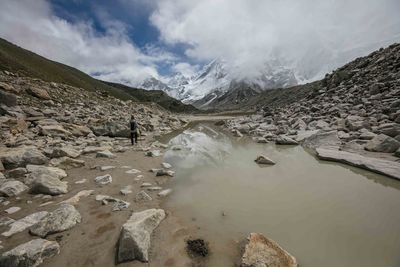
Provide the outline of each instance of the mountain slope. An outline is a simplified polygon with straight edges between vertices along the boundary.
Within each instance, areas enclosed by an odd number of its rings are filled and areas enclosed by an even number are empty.
[[[49,60],[30,51],[26,50],[0,38],[0,70],[8,71],[22,75],[40,79],[45,81],[61,83],[91,91],[99,91],[113,96],[123,100],[132,100],[148,102],[156,102],[165,108],[175,112],[188,111],[192,112],[196,110],[193,106],[188,106],[183,104],[179,101],[168,96],[162,92],[147,91],[117,84],[104,82],[93,78],[77,69],[71,67],[54,61]]]
[[[193,105],[184,104],[180,101],[171,97],[164,92],[160,90],[149,90],[133,88],[121,84],[108,82],[104,82],[104,83],[113,87],[119,89],[128,94],[138,101],[143,102],[153,102],[168,110],[180,113],[180,112],[191,113],[198,111]]]

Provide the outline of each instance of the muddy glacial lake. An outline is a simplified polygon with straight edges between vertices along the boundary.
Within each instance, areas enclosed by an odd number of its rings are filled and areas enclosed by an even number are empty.
[[[165,203],[166,207],[189,224],[194,224],[199,228],[195,236],[203,238],[209,242],[211,253],[207,261],[207,266],[233,266],[238,257],[237,244],[251,232],[258,232],[276,241],[285,249],[294,256],[302,267],[378,267],[400,267],[400,181],[345,165],[320,161],[300,146],[276,146],[272,144],[257,144],[246,138],[236,139],[208,123],[200,123],[169,139],[170,149],[165,153],[164,160],[172,164],[177,174],[169,186],[174,190]],[[265,154],[277,163],[272,166],[259,166],[253,160],[260,154]]]

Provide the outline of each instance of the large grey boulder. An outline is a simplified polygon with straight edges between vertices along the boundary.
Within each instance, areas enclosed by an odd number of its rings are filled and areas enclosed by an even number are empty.
[[[381,174],[386,175],[390,177],[400,179],[400,163],[381,159],[367,157],[357,154],[343,151],[328,149],[320,148],[316,148],[317,157],[320,159],[339,162],[343,163],[364,169]]]
[[[386,124],[381,124],[378,128],[378,130],[382,133],[391,137],[394,137],[400,134],[400,124],[396,123],[384,123]]]
[[[40,221],[43,217],[44,217],[49,213],[46,211],[41,211],[29,215],[25,217],[13,222],[9,225],[10,227],[8,231],[2,233],[1,235],[6,236],[4,237],[9,237],[15,234],[23,231]]]
[[[160,223],[165,217],[165,212],[161,209],[149,209],[139,212],[133,213],[129,219],[122,227],[122,228],[118,244],[117,259],[118,263],[127,261],[138,260],[144,262],[148,262],[149,258],[148,255],[148,251],[150,247],[150,241],[151,235],[153,231]]]
[[[40,134],[46,136],[50,136],[63,137],[72,135],[70,132],[63,128],[63,126],[58,124],[54,124],[56,125],[41,125],[39,126]]]
[[[59,158],[54,158],[50,160],[49,164],[52,166],[54,166],[65,169],[79,168],[80,167],[85,166],[85,161],[68,157],[63,157]]]
[[[279,145],[298,145],[298,142],[295,140],[287,136],[281,135],[276,138],[275,143]]]
[[[304,139],[303,143],[302,144],[304,147],[314,149],[318,147],[325,147],[336,148],[340,146],[341,142],[337,134],[337,133],[336,129],[335,131],[323,132],[318,132]]]
[[[76,158],[80,156],[81,152],[71,147],[61,147],[59,148],[55,148],[52,153],[51,156],[53,158],[58,158],[65,157]]]
[[[36,267],[40,265],[46,258],[50,258],[60,253],[60,245],[55,241],[50,241],[43,239],[35,239],[20,245],[11,250],[6,252],[1,255],[0,260],[0,266],[9,267]]]
[[[379,134],[372,139],[365,145],[365,149],[369,151],[376,152],[394,153],[400,146],[400,142],[393,138],[384,134]]]
[[[7,196],[9,197],[16,196],[28,189],[28,188],[26,185],[19,181],[15,180],[5,180],[0,186],[0,195]]]
[[[91,129],[96,136],[100,136],[119,137],[129,137],[130,131],[129,127],[128,129],[128,124],[126,125],[116,122],[107,122],[103,124],[95,126],[91,126]]]
[[[61,232],[70,229],[76,225],[76,224],[81,222],[81,216],[74,206],[69,204],[61,204],[59,208],[49,213],[44,217],[37,223],[33,225],[30,229],[30,233],[44,238],[45,237],[50,234]]]
[[[32,182],[31,189],[31,193],[38,194],[42,194],[55,195],[64,194],[68,192],[68,186],[66,182],[61,182],[58,178],[43,174],[38,177]]]
[[[48,158],[35,147],[25,146],[14,148],[0,148],[0,159],[4,165],[5,169],[11,169],[19,167],[24,167],[28,164],[43,165],[48,161]]]
[[[17,99],[16,95],[8,93],[2,90],[0,90],[0,104],[3,104],[10,107],[12,106],[16,106],[17,104]]]
[[[64,178],[67,177],[67,173],[62,169],[55,167],[50,167],[38,165],[27,165],[26,168],[28,172],[28,174],[25,180],[25,184],[30,184],[39,177],[43,175],[45,175],[53,177],[59,179],[59,180]]]
[[[251,233],[247,239],[247,243],[241,260],[241,267],[299,267],[296,259],[281,247],[274,241],[266,237],[261,234],[255,233]]]

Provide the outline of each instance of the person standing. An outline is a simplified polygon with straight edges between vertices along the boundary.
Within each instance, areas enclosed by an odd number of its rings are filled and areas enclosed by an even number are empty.
[[[134,116],[132,114],[130,122],[130,136],[132,145],[137,144],[138,136],[138,125],[136,121]]]

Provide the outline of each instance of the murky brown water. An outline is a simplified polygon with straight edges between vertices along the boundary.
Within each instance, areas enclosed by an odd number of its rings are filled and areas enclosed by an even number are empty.
[[[235,242],[240,241],[251,232],[260,232],[273,239],[295,256],[302,267],[378,267],[400,267],[400,181],[388,178],[355,168],[333,163],[320,162],[300,147],[277,147],[271,144],[255,144],[249,141],[232,139],[220,132],[205,125],[199,125],[173,138],[169,143],[180,146],[182,150],[169,150],[165,155],[165,160],[173,164],[178,174],[171,184],[174,191],[165,204],[190,223],[194,223],[200,227],[199,234],[210,242],[212,253],[207,266],[232,266],[237,252]],[[273,166],[261,167],[253,162],[259,153],[267,155],[278,163]]]

